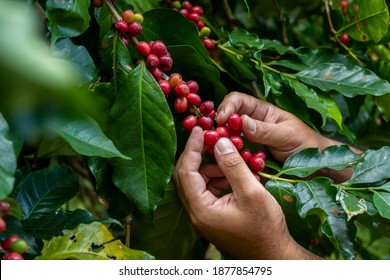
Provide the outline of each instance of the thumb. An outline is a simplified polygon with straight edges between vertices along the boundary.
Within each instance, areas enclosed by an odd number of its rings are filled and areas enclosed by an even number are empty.
[[[234,193],[240,196],[247,194],[252,194],[252,191],[256,189],[258,190],[261,186],[260,182],[258,181],[250,170],[233,144],[229,139],[223,137],[218,140],[216,144],[214,149],[214,153],[216,160],[218,164],[228,181]]]

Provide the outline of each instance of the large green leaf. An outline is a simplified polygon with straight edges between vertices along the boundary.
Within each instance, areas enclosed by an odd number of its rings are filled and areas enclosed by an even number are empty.
[[[76,174],[65,167],[61,166],[54,166],[29,173],[25,179],[23,180],[16,198],[22,207],[23,211],[23,219],[31,218],[36,215],[42,214],[48,212],[52,212],[58,209],[63,204],[73,197],[77,193],[79,184],[78,183],[78,179]]]
[[[194,259],[195,255],[195,247],[198,236],[194,231],[190,223],[187,215],[178,197],[175,188],[171,182],[167,188],[165,195],[163,199],[156,210],[154,224],[140,216],[136,216],[136,222],[134,225],[134,232],[132,232],[132,247],[136,249],[142,249],[147,251],[153,255],[158,259]]]
[[[137,0],[126,0],[122,1],[118,1],[118,3],[114,3],[123,9],[125,8],[129,8],[128,5],[130,5],[133,7],[134,11],[140,13],[144,13],[152,9],[160,6],[161,1],[159,0],[141,0],[143,1]]]
[[[349,167],[361,159],[361,156],[353,153],[348,145],[337,145],[328,147],[321,152],[323,153],[319,153],[318,149],[314,148],[308,148],[293,154],[286,160],[283,167],[281,172],[278,174],[284,174],[293,175],[301,177],[306,177],[310,175],[316,171],[323,168],[329,168],[339,170]]]
[[[77,36],[81,34],[87,29],[89,25],[90,17],[88,10],[90,5],[90,1],[80,0],[63,0],[59,1],[55,0],[46,0],[46,9],[48,20],[48,27],[51,32],[51,39],[52,43],[56,42],[59,38],[69,37],[73,37]]]
[[[81,224],[75,229],[63,231],[63,236],[58,237],[54,237],[49,241],[44,242],[44,246],[40,255],[35,259],[42,260],[62,260],[66,259],[81,260],[149,260],[154,258],[146,252],[134,250],[127,247],[119,240],[114,239],[110,231],[102,224],[97,222],[94,222],[89,224]]]
[[[7,197],[11,193],[13,189],[15,180],[14,175],[16,171],[17,165],[16,161],[16,157],[13,143],[9,136],[9,128],[7,123],[0,111],[0,153],[1,157],[0,164],[0,199]]]
[[[386,35],[389,23],[389,12],[385,0],[372,0],[368,1],[364,0],[355,0],[348,6],[346,15],[343,17],[343,27],[338,30],[336,34],[341,34],[346,31],[352,39],[356,41],[365,42],[371,41],[377,43]]]
[[[71,145],[74,150],[83,155],[90,156],[99,156],[105,158],[119,157],[127,160],[131,159],[119,152],[112,142],[102,131],[98,124],[91,118],[82,119],[54,124],[51,128]]]
[[[95,217],[89,212],[81,209],[78,209],[74,211],[65,211],[61,210],[56,212],[44,213],[28,219],[22,220],[22,224],[25,231],[37,238],[49,240],[52,236],[58,236],[63,234],[62,230],[67,229],[71,229],[75,228],[80,224],[88,224],[93,222],[116,223],[120,223],[112,219],[108,219],[102,220]]]
[[[331,186],[332,181],[330,179],[318,177],[310,181],[303,181],[297,184],[293,190],[295,195],[297,198],[297,210],[300,216],[304,218],[310,215],[317,215],[320,219],[322,223],[322,230],[330,239],[333,243],[341,252],[346,259],[354,259],[357,253],[357,245],[355,242],[356,229],[353,223],[347,223],[347,216],[341,206],[336,201],[337,189]]]
[[[151,218],[164,193],[165,188],[171,177],[174,166],[174,158],[176,150],[176,137],[174,124],[171,113],[165,98],[160,88],[142,62],[138,67],[131,71],[127,79],[119,92],[110,114],[109,135],[120,152],[134,159],[130,162],[122,159],[109,159],[112,170],[113,180],[116,186],[134,203],[145,216]]]
[[[373,198],[375,207],[378,209],[379,214],[383,217],[387,219],[390,219],[390,192],[382,191],[374,191],[374,195]]]
[[[386,81],[381,79],[374,73],[369,70],[356,65],[349,67],[339,63],[324,63],[302,71],[296,74],[296,77],[305,83],[319,88],[324,91],[328,91],[335,90],[347,97],[354,97],[358,95],[364,95],[368,94],[376,96],[380,96],[390,92],[390,84]]]
[[[389,162],[390,156],[390,147],[385,146],[380,149],[376,150],[372,150],[366,151],[363,161],[359,162],[356,168],[349,181],[345,182],[345,184],[357,184],[378,182],[379,181],[390,178],[390,166]]]

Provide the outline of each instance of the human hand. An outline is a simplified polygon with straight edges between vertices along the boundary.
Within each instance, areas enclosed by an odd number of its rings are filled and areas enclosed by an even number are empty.
[[[206,148],[203,144],[203,130],[196,126],[192,131],[184,151],[178,161],[173,177],[178,193],[183,205],[187,211],[191,221],[199,233],[220,249],[233,257],[241,259],[295,259],[315,258],[312,254],[305,250],[294,241],[288,231],[283,213],[278,203],[253,175],[229,139],[223,137],[217,141],[214,150],[215,157],[218,164],[208,164],[201,167],[202,153]],[[221,197],[222,190],[231,188],[232,192]]]
[[[223,124],[227,122],[228,117],[234,113],[241,115],[242,123],[242,131],[246,139],[252,142],[265,145],[274,158],[281,162],[283,162],[293,153],[309,147],[317,148],[321,151],[328,146],[332,145],[341,144],[325,137],[313,130],[292,114],[280,109],[269,103],[245,94],[234,92],[227,95],[218,108],[217,115],[217,124]]]

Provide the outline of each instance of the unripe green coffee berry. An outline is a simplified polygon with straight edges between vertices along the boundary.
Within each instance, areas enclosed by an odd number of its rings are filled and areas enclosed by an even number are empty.
[[[211,34],[211,29],[209,27],[205,26],[200,30],[199,37],[200,37],[202,38],[207,37]]]
[[[144,18],[142,14],[140,13],[135,13],[133,17],[133,21],[136,21],[142,24],[144,20]]]
[[[15,241],[9,245],[11,246],[9,247],[10,251],[16,252],[20,254],[24,254],[27,250],[28,249],[28,245],[25,240],[21,239],[16,241]]]

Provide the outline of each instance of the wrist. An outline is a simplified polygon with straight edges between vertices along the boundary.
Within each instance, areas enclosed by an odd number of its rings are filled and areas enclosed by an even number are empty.
[[[316,255],[304,248],[300,245],[293,239],[291,238],[285,251],[282,258],[284,260],[317,260],[321,259],[320,257]]]

